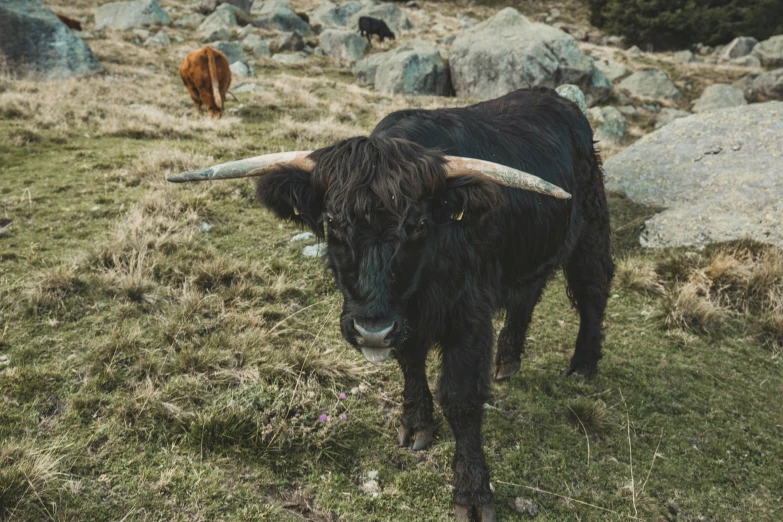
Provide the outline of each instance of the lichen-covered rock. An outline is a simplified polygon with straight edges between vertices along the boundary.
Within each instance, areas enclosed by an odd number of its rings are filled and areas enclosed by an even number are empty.
[[[607,142],[615,144],[619,144],[623,139],[625,132],[625,120],[622,113],[616,108],[612,106],[606,106],[602,107],[596,107],[589,109],[588,114],[594,126],[594,139],[600,142]]]
[[[777,100],[778,101],[783,101],[783,68],[773,70],[755,73],[751,74],[734,84],[736,86],[742,89],[747,99],[753,102]]]
[[[553,87],[566,83],[579,86],[585,94],[589,106],[607,98],[612,86],[603,73],[595,67],[594,60],[583,53],[572,36],[549,25],[531,22],[513,8],[505,8],[489,19],[461,32],[452,45],[449,58],[454,86],[457,96],[484,99],[492,99],[528,85]]]
[[[155,25],[169,25],[170,17],[155,0],[137,0],[136,1],[109,3],[100,6],[95,13],[95,23],[96,29],[108,28],[119,29],[130,29],[136,27]]]
[[[238,42],[226,41],[220,41],[212,44],[212,47],[224,53],[230,65],[236,62],[244,61],[244,55],[242,47]]]
[[[327,29],[320,34],[319,39],[319,44],[327,56],[343,61],[351,63],[363,58],[366,50],[367,44],[366,40],[356,32],[333,29]]]
[[[150,37],[145,40],[144,44],[145,46],[162,47],[167,47],[171,44],[171,40],[167,34],[167,33],[163,31],[159,31],[155,36]]]
[[[747,105],[747,102],[741,89],[735,86],[728,84],[714,84],[707,87],[699,99],[697,99],[692,108],[693,113],[698,113],[723,108]]]
[[[250,12],[253,2],[250,0],[202,0],[200,6],[201,13],[210,14],[216,10],[219,6],[228,4],[236,7],[247,13]]]
[[[373,55],[356,63],[354,70],[358,83],[374,85],[377,90],[388,94],[447,95],[451,93],[451,86],[448,68],[437,47],[427,41],[411,40],[390,51]]]
[[[238,26],[238,22],[234,13],[229,10],[217,10],[204,19],[198,28],[198,33],[202,38],[219,30],[220,29],[225,29],[230,31],[234,27]]]
[[[610,159],[605,164],[607,189],[625,191],[630,199],[639,203],[669,208],[648,221],[640,240],[643,245],[658,248],[682,246],[700,247],[713,242],[727,241],[746,237],[783,247],[783,170],[779,167],[783,153],[783,102],[769,102],[707,112],[676,120],[643,138]]]
[[[280,34],[270,42],[270,48],[274,53],[285,52],[296,52],[304,50],[305,44],[304,40],[297,32],[286,32]]]
[[[76,33],[63,24],[49,8],[38,0],[3,0],[0,4],[0,58],[8,72],[14,76],[44,79],[61,79],[98,73],[103,71],[103,67],[99,64],[88,45]]]
[[[320,5],[313,13],[310,18],[312,25],[317,24],[325,28],[332,27],[346,27],[350,18],[361,10],[365,5],[358,1],[350,1],[337,5],[330,2],[326,2]]]
[[[559,95],[575,103],[586,117],[588,116],[586,100],[584,94],[578,86],[570,84],[565,84],[558,86],[555,90]]]
[[[755,56],[760,60],[762,65],[766,67],[779,67],[783,66],[783,35],[777,35],[759,43],[753,48],[752,53]]]
[[[594,61],[595,67],[605,75],[610,82],[614,82],[621,77],[627,75],[627,70],[623,65],[609,60],[601,59]]]
[[[172,24],[176,27],[189,29],[193,29],[197,28],[202,24],[206,17],[202,14],[198,13],[189,13],[175,20]]]
[[[270,30],[290,32],[295,32],[302,36],[310,35],[314,34],[310,26],[298,15],[294,12],[289,3],[284,0],[270,0],[265,2],[258,12],[259,16],[252,21],[253,25],[260,28]],[[252,10],[256,9],[255,2]]]
[[[746,56],[750,54],[755,46],[758,44],[758,40],[752,37],[744,37],[738,37],[733,40],[723,48],[720,54],[720,58],[724,60],[729,60]]]
[[[664,72],[653,68],[649,68],[637,71],[620,82],[618,87],[627,91],[630,95],[641,98],[665,99],[678,100],[682,95]]]

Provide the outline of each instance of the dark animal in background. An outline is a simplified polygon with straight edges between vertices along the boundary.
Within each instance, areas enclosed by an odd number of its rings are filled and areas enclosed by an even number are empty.
[[[483,404],[490,398],[490,380],[506,380],[518,371],[533,310],[548,280],[560,266],[565,270],[570,296],[580,312],[580,326],[575,352],[565,373],[595,374],[601,356],[602,324],[614,270],[610,249],[609,216],[604,190],[603,173],[588,121],[574,103],[545,88],[532,88],[464,108],[400,111],[385,117],[368,137],[350,138],[318,150],[265,155],[168,178],[177,182],[259,175],[257,194],[259,201],[280,217],[311,228],[327,245],[327,263],[345,300],[340,323],[343,337],[374,364],[394,356],[404,373],[403,411],[398,444],[423,450],[433,439],[433,401],[425,370],[428,351],[440,345],[441,367],[438,397],[455,439],[453,496],[459,521],[477,517],[484,522],[496,521],[489,473],[482,447]],[[507,311],[493,366],[493,315],[500,307]]]
[[[80,21],[60,14],[59,13],[55,13],[58,18],[68,27],[73,30],[82,31],[82,26]]]
[[[387,38],[394,40],[395,36],[383,20],[365,16],[359,17],[359,30],[362,36],[366,37],[369,43],[371,43],[371,35],[378,35],[382,43],[386,37]]]
[[[191,52],[180,65],[180,75],[193,101],[196,113],[201,114],[201,104],[207,108],[208,114],[211,118],[221,119],[226,95],[231,83],[231,73],[225,53],[207,46],[205,48]]]

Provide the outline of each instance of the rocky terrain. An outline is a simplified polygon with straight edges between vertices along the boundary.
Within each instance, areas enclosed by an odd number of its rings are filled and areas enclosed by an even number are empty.
[[[413,1],[399,4],[367,0],[350,0],[341,4],[278,0],[198,0],[185,4],[141,0],[103,4],[98,9],[70,6],[61,9],[83,21],[86,32],[60,31],[50,35],[52,46],[71,47],[61,65],[43,61],[30,72],[52,78],[93,73],[101,68],[78,37],[92,43],[119,33],[139,45],[178,59],[192,49],[208,43],[228,55],[233,75],[233,91],[240,94],[259,88],[257,69],[272,61],[287,66],[314,70],[326,63],[353,73],[357,84],[387,95],[455,96],[469,101],[489,99],[528,85],[557,86],[570,83],[582,89],[605,161],[643,136],[692,113],[702,113],[783,98],[783,35],[760,42],[748,35],[716,48],[702,46],[673,53],[646,53],[635,47],[625,48],[621,38],[603,35],[579,19],[563,20],[563,10],[553,6],[543,12],[527,12],[527,16],[510,7],[496,12],[487,8],[459,8]],[[398,38],[392,41],[367,43],[355,30],[359,16],[383,18]],[[9,59],[27,67],[40,55],[40,43],[27,39],[27,49],[15,43]],[[730,233],[718,232],[715,237],[734,237],[743,232],[755,238],[771,237],[765,232],[756,233],[752,224],[760,215]],[[33,13],[28,20],[31,34],[44,34],[46,22]],[[15,9],[13,1],[1,9]]]
[[[520,373],[506,383],[493,385],[483,432],[499,520],[781,520],[783,313],[783,264],[781,210],[781,37],[758,42],[751,34],[719,48],[697,47],[664,53],[635,48],[590,26],[582,0],[520,0],[510,5],[449,2],[147,0],[118,3],[95,0],[0,0],[0,341],[0,520],[212,520],[421,522],[454,520],[449,484],[455,440],[437,407],[434,445],[420,453],[396,446],[404,383],[396,365],[370,366],[342,340],[338,324],[342,298],[322,264],[323,244],[259,207],[249,180],[183,185],[165,183],[168,175],[258,154],[316,148],[350,136],[367,135],[381,118],[398,109],[461,106],[530,84],[554,87],[589,116],[605,164],[616,274],[606,314],[606,350],[595,380],[561,377],[579,331],[579,317],[567,298],[562,273],[547,287],[534,314]],[[231,60],[233,94],[220,121],[197,115],[177,71],[186,54],[209,43]],[[384,18],[397,38],[369,43],[355,29],[364,13]],[[82,32],[69,30],[45,7],[81,22]],[[437,389],[436,354],[432,352],[427,380]]]

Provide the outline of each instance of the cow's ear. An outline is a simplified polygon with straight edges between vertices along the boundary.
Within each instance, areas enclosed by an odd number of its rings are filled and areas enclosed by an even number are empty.
[[[316,194],[311,183],[311,172],[293,167],[285,167],[265,175],[256,181],[256,195],[259,202],[270,210],[279,218],[295,222],[301,225],[311,228],[318,238],[323,238],[323,202],[321,197]]]
[[[460,176],[447,178],[447,186],[442,207],[446,219],[453,221],[463,221],[467,224],[477,223],[492,210],[504,205],[507,201],[500,186],[495,183],[471,176]]]

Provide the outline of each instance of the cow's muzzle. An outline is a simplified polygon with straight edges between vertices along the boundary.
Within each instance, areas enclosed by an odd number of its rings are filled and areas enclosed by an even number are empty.
[[[389,358],[391,351],[391,338],[397,330],[397,324],[394,320],[390,323],[370,322],[361,323],[355,320],[353,323],[354,328],[357,333],[356,342],[365,358],[371,363],[378,364]]]

